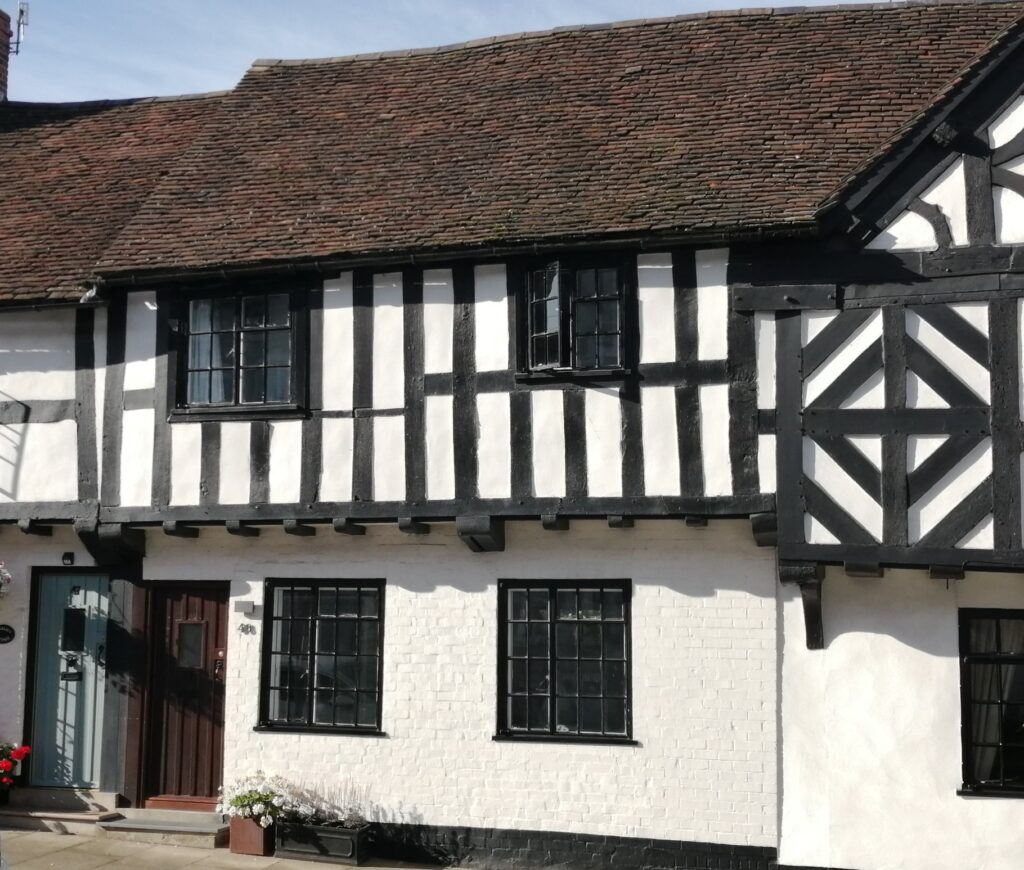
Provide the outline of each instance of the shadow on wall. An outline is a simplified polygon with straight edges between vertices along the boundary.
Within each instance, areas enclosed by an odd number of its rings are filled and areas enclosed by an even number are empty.
[[[457,829],[440,829],[425,825],[423,815],[415,809],[391,809],[373,802],[368,805],[367,817],[374,820],[370,834],[370,846],[374,857],[447,866],[459,866],[472,851],[468,836]]]

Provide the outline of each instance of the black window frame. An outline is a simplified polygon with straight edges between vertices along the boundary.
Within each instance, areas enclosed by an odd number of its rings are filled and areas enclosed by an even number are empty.
[[[977,703],[973,686],[972,665],[979,664],[1005,665],[1012,662],[1024,668],[1024,653],[999,653],[1001,627],[998,620],[1024,620],[1024,610],[1008,608],[959,608],[958,614],[961,708],[962,787],[957,793],[966,796],[976,795],[980,796],[1024,798],[1024,780],[1014,785],[1007,785],[1003,782],[982,781],[976,773],[974,750],[979,746],[990,746],[987,742],[976,744],[973,738],[973,720],[972,709]],[[996,652],[976,652],[971,649],[971,625],[976,620],[996,620]],[[997,753],[996,763],[1001,771],[1000,780],[1005,779],[1002,775],[1002,753],[1005,746],[1002,731],[1002,707],[1007,706],[1020,707],[1024,705],[1000,698],[992,706],[998,706],[1000,713],[1000,733],[998,742],[995,746]],[[1021,742],[1010,744],[1024,754],[1024,735]]]
[[[317,579],[301,578],[267,578],[264,582],[264,602],[262,610],[262,630],[259,689],[258,721],[253,730],[262,732],[340,734],[363,736],[387,736],[383,729],[383,697],[384,693],[383,674],[386,608],[386,580],[379,578],[355,579],[347,578]],[[270,719],[271,669],[271,658],[273,654],[273,611],[274,593],[279,589],[294,587],[357,589],[371,587],[377,589],[378,611],[376,619],[378,628],[377,649],[377,679],[376,722],[375,726],[316,723],[313,714],[315,687],[307,689],[310,698],[309,714],[305,723],[285,722]],[[315,673],[316,642],[309,644],[310,672]],[[310,621],[315,623],[318,617],[313,617]]]
[[[497,667],[496,728],[493,739],[497,741],[536,742],[558,742],[584,744],[638,745],[633,733],[632,624],[632,581],[628,579],[563,578],[559,579],[502,579],[498,580],[497,633],[496,663]],[[577,590],[590,588],[621,590],[623,604],[625,693],[624,702],[625,733],[562,732],[556,731],[556,665],[558,658],[556,653],[557,595],[559,590]],[[508,720],[509,684],[509,630],[510,620],[508,610],[509,591],[518,589],[546,589],[549,594],[549,608],[550,636],[548,644],[549,678],[548,730],[514,729]],[[597,624],[605,624],[603,616],[601,620],[592,620]],[[600,661],[605,661],[603,651]]]
[[[638,332],[636,255],[598,253],[589,255],[555,256],[526,260],[515,265],[520,275],[516,297],[517,379],[522,381],[613,380],[623,379],[635,368],[639,342]],[[577,282],[579,273],[589,270],[601,270],[616,269],[619,292],[615,298],[619,303],[619,349],[617,366],[597,368],[579,367],[576,362],[577,338],[576,334]],[[533,353],[532,313],[535,303],[533,295],[535,276],[541,273],[555,274],[558,285],[559,306],[558,359],[557,364],[535,361]]]
[[[310,284],[292,279],[272,280],[264,279],[257,281],[234,282],[203,286],[176,300],[163,327],[168,331],[168,398],[169,418],[171,422],[187,420],[253,420],[306,417],[308,409],[309,375]],[[284,402],[241,403],[240,398],[240,363],[235,361],[234,400],[230,403],[204,403],[190,404],[188,400],[190,317],[192,303],[204,300],[234,299],[238,317],[233,334],[240,336],[244,331],[241,325],[240,316],[243,297],[279,295],[288,294],[291,342],[289,397]],[[238,337],[235,350],[238,354]]]

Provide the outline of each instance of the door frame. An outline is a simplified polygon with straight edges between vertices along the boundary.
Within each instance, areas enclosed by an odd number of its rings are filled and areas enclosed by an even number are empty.
[[[154,719],[159,717],[153,710],[156,698],[151,690],[153,682],[153,670],[158,632],[155,623],[154,593],[157,589],[219,586],[226,591],[227,616],[230,620],[231,581],[226,579],[152,580],[148,579],[136,582],[132,603],[130,620],[133,632],[141,632],[145,640],[143,661],[138,662],[138,680],[133,679],[133,691],[130,698],[125,783],[126,796],[134,807],[143,807],[151,797],[150,771],[148,761],[153,741]],[[171,802],[161,801],[161,807],[168,809],[206,809],[190,801],[181,802],[181,806],[171,806]],[[225,649],[228,656],[230,636],[226,632]]]
[[[53,567],[35,566],[30,567],[30,587],[28,629],[26,637],[26,652],[24,704],[21,743],[31,746],[33,739],[34,706],[37,699],[36,682],[37,647],[38,635],[40,586],[45,575],[93,575],[105,577],[112,583],[116,576],[108,569],[88,565],[70,567],[61,565]],[[27,786],[31,780],[31,768],[34,756],[30,754],[21,766],[21,770],[16,779],[17,785],[21,787]],[[100,762],[101,777],[104,770],[104,762]],[[110,682],[107,676],[104,688]],[[109,616],[108,618],[108,640],[109,638]]]

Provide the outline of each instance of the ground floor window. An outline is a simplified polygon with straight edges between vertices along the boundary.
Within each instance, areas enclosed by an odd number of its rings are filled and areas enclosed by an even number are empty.
[[[630,662],[630,583],[626,581],[530,581],[504,580],[499,583],[498,736],[576,739],[630,739],[631,733]]]
[[[384,596],[383,580],[334,581],[269,580],[265,594],[264,635],[261,684],[260,726],[284,730],[381,731],[381,690]]]
[[[960,611],[960,635],[964,790],[971,791],[1024,792],[1024,610],[980,610],[966,609]]]

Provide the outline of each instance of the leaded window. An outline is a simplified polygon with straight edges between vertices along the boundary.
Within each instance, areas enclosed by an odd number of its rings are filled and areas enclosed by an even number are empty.
[[[528,284],[528,367],[533,371],[558,370],[617,370],[623,366],[623,335],[624,269],[616,265],[592,267],[569,267],[556,262],[530,272]]]
[[[964,789],[970,791],[1024,792],[1024,611],[1000,610],[962,610],[960,622],[963,757]]]
[[[184,404],[190,407],[205,406],[245,406],[283,404],[293,401],[292,373],[294,341],[292,312],[289,293],[260,293],[197,299],[189,302]]]
[[[502,581],[499,588],[499,734],[506,736],[543,736],[566,738],[596,738],[629,739],[631,732],[629,612],[630,584],[624,581]]]
[[[263,671],[261,683],[261,725],[285,729],[332,729],[375,732],[380,730],[384,581],[267,581]]]

